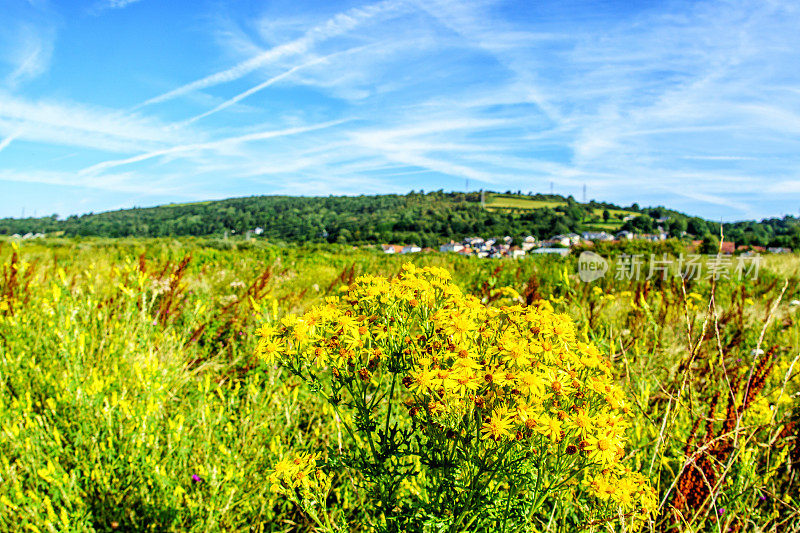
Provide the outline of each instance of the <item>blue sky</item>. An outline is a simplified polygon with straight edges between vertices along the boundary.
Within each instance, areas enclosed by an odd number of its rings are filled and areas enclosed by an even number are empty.
[[[148,0],[1,0],[0,15],[0,216],[67,214],[255,194],[363,194],[433,190],[493,189],[549,192],[551,181],[556,192],[581,198],[585,183],[589,197],[623,204],[662,205],[714,219],[735,220],[800,213],[800,4],[794,1],[550,1],[384,0],[379,2]]]

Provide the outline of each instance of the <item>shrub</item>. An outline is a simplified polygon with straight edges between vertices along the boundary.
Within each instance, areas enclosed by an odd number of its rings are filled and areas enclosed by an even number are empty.
[[[613,383],[610,364],[593,344],[580,341],[572,320],[541,300],[539,305],[488,307],[453,285],[447,271],[434,267],[419,269],[408,263],[394,280],[364,275],[345,288],[341,297],[333,297],[301,316],[291,315],[260,328],[257,354],[268,362],[277,362],[329,402],[349,437],[348,444],[327,451],[327,457],[303,454],[281,460],[270,476],[273,489],[299,504],[324,529],[334,529],[332,518],[324,512],[331,476],[345,472],[359,480],[371,504],[373,527],[388,531],[520,530],[555,516],[562,524],[574,527],[620,520],[628,530],[640,526],[657,507],[656,494],[644,476],[623,464],[628,411],[622,390]]]

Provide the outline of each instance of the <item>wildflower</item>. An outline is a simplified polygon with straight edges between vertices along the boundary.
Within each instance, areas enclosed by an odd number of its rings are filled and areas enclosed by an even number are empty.
[[[612,435],[602,433],[598,435],[589,435],[586,439],[587,444],[584,449],[591,460],[600,462],[602,464],[611,464],[615,462],[618,454],[620,451],[620,447],[616,439]]]
[[[584,409],[579,408],[575,414],[575,415],[569,418],[565,422],[566,427],[576,432],[579,437],[584,437],[587,433],[593,429],[593,422],[592,417],[589,416]]]
[[[537,419],[536,431],[547,438],[548,438],[553,442],[557,442],[561,440],[562,434],[561,422],[557,418],[546,415],[543,415]]]
[[[301,317],[290,315],[259,329],[257,355],[264,360],[281,362],[289,371],[327,397],[340,416],[336,423],[347,425],[353,451],[372,449],[362,457],[372,457],[377,450],[391,450],[391,463],[421,472],[413,491],[423,501],[430,487],[426,473],[431,457],[450,457],[457,487],[471,486],[461,473],[482,468],[474,461],[497,468],[495,483],[469,490],[493,490],[512,479],[525,480],[531,468],[531,454],[558,458],[544,463],[554,476],[572,480],[571,491],[581,484],[592,497],[615,505],[605,507],[612,516],[621,508],[642,522],[658,505],[655,493],[645,478],[620,466],[627,427],[625,395],[613,382],[610,363],[594,344],[577,341],[575,323],[543,299],[530,306],[488,307],[451,283],[445,271],[408,265],[392,280],[362,275],[343,290],[340,298],[330,298]],[[316,467],[317,456],[302,454],[280,460],[267,477],[272,491],[288,495],[314,493],[331,479]],[[424,455],[396,440],[401,433],[381,433],[386,426],[413,433],[410,440],[427,449]],[[364,478],[376,487],[386,482],[373,473],[382,469],[364,468]],[[460,499],[462,495],[441,493],[440,500]],[[374,447],[376,437],[387,440]],[[527,491],[548,490],[528,486]]]
[[[505,413],[496,410],[492,414],[488,422],[484,423],[481,429],[484,438],[491,438],[495,440],[500,440],[511,435],[510,429],[512,425],[510,419],[504,415]]]
[[[609,477],[601,473],[597,475],[587,478],[587,485],[590,493],[599,499],[606,500],[615,492],[615,488]]]

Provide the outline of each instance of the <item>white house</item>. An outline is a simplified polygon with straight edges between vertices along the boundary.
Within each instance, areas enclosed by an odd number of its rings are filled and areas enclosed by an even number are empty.
[[[523,251],[527,251],[532,249],[532,248],[536,247],[536,238],[532,236],[528,236],[523,239],[522,246],[521,246]]]
[[[600,232],[585,232],[582,234],[582,238],[587,241],[609,241],[614,239],[614,237],[606,232],[602,231]]]
[[[537,248],[530,253],[537,254],[555,254],[563,256],[567,256],[570,252],[570,248]]]
[[[464,249],[464,245],[453,241],[440,246],[440,252],[453,252],[457,253]]]
[[[645,240],[655,242],[666,240],[667,234],[663,232],[652,234],[641,234],[636,237],[641,240]]]
[[[419,246],[413,245],[407,245],[401,249],[401,253],[403,254],[412,253],[417,253],[422,251],[422,250]]]
[[[400,245],[383,244],[381,246],[384,253],[389,254],[402,253],[403,247]]]
[[[549,239],[545,240],[542,244],[549,245],[558,245],[568,247],[575,243],[576,245],[579,240],[579,236],[575,235],[576,239],[573,241],[571,234],[566,235],[558,235],[554,236]]]

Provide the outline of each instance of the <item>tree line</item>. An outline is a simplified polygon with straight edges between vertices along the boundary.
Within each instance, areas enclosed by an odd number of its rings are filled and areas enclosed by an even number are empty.
[[[511,236],[518,242],[528,234],[543,239],[559,234],[582,231],[600,220],[597,211],[602,210],[604,223],[611,219],[610,210],[623,209],[612,204],[596,202],[582,204],[569,197],[554,195],[532,195],[525,198],[553,202],[553,208],[488,210],[481,207],[480,193],[440,192],[413,192],[406,194],[312,197],[284,196],[254,196],[215,201],[127,209],[59,218],[55,215],[37,218],[0,218],[0,234],[57,233],[67,236],[134,237],[197,236],[240,236],[261,228],[260,237],[274,241],[355,244],[397,243],[435,247],[452,239],[459,240],[469,236]],[[642,209],[636,204],[623,208],[638,215],[617,227],[640,233],[651,233],[660,227],[673,237],[705,237],[719,234],[719,224],[658,207]],[[800,225],[794,217],[724,224],[726,239],[741,244],[800,248]]]

